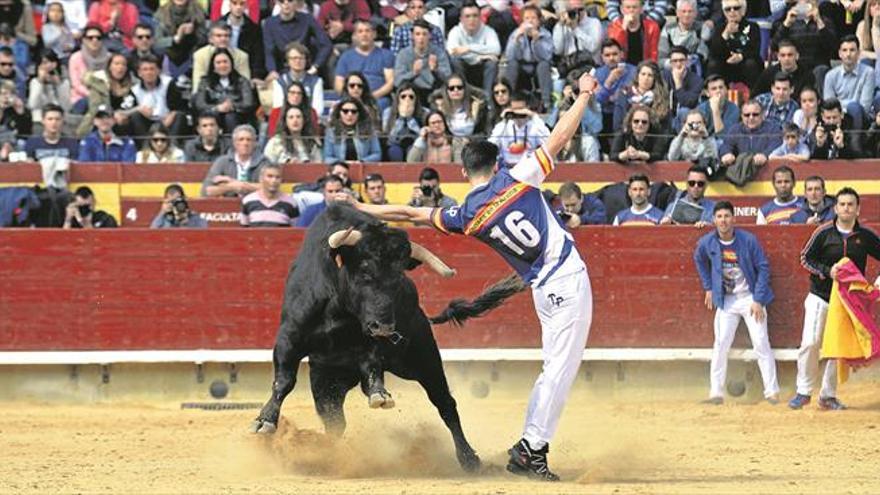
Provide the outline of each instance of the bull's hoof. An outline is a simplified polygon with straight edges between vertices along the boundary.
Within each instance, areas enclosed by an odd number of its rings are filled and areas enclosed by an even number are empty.
[[[375,409],[379,408],[388,409],[394,408],[395,404],[394,400],[390,394],[386,392],[372,392],[369,397],[369,407]]]
[[[475,452],[472,451],[468,452],[458,452],[457,455],[458,460],[463,470],[470,473],[476,473],[480,470],[481,466],[481,461],[478,455]]]
[[[249,428],[249,430],[251,433],[268,435],[273,434],[277,431],[277,426],[273,423],[263,420],[257,419],[252,422]]]

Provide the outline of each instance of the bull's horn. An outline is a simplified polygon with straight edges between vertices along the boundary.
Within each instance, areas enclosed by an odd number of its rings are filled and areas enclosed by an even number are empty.
[[[359,231],[349,227],[349,229],[335,232],[329,236],[328,241],[329,246],[333,249],[336,249],[344,245],[353,246],[361,240],[363,234]]]
[[[455,275],[456,271],[448,266],[439,258],[427,249],[424,247],[414,242],[411,242],[411,257],[423,263],[435,271],[443,277],[448,278]]]

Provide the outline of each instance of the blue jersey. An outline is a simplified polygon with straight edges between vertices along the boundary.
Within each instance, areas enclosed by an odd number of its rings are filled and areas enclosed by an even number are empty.
[[[760,225],[777,225],[800,224],[806,223],[808,216],[803,210],[803,200],[796,197],[787,203],[779,203],[775,198],[760,207],[757,216],[756,223]]]
[[[645,211],[636,213],[631,207],[617,213],[614,218],[613,225],[620,226],[633,226],[658,225],[664,216],[664,211],[653,205],[649,205],[649,208]]]
[[[473,236],[493,248],[510,264],[525,281],[536,287],[541,287],[552,275],[563,275],[584,267],[582,262],[565,264],[568,270],[564,274],[560,268],[569,256],[579,256],[574,246],[573,240],[558,217],[553,212],[541,193],[540,186],[547,174],[551,172],[554,166],[553,162],[542,146],[534,152],[529,152],[512,168],[501,168],[487,183],[476,186],[467,196],[460,206],[434,209],[431,216],[432,224],[443,233],[455,233]]]

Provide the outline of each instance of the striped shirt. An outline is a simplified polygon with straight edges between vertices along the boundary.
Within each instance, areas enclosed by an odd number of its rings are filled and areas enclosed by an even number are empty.
[[[241,225],[248,227],[286,227],[293,226],[296,218],[300,215],[299,209],[291,196],[282,194],[277,199],[266,199],[259,190],[249,194],[242,199]]]

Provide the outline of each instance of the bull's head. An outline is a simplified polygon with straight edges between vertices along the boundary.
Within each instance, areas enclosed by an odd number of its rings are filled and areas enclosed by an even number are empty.
[[[329,236],[328,243],[340,268],[342,304],[360,320],[364,332],[369,336],[379,338],[400,336],[395,332],[394,305],[401,303],[401,291],[408,286],[404,278],[404,272],[422,263],[445,277],[453,276],[455,272],[432,253],[420,245],[410,242],[404,232],[381,225],[371,225],[362,230],[349,229],[335,232]]]

